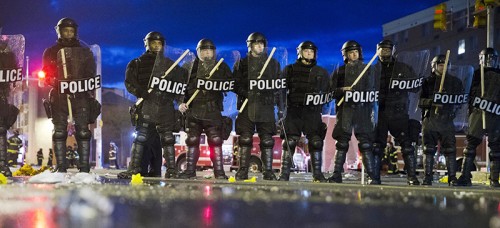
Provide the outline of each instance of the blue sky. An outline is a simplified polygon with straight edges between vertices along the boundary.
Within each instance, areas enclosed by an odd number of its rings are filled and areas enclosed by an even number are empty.
[[[376,45],[382,38],[382,24],[433,6],[444,1],[427,0],[413,1],[408,0],[362,1],[310,0],[271,1],[257,0],[252,1],[242,0],[50,0],[3,0],[0,4],[0,26],[3,34],[23,34],[26,38],[26,55],[30,56],[30,67],[32,71],[40,68],[43,50],[53,44],[57,38],[54,27],[61,17],[70,17],[76,20],[79,25],[79,37],[87,43],[100,45],[102,53],[103,86],[123,87],[124,71],[128,62],[142,53],[144,49],[142,40],[147,32],[155,30],[161,32],[166,36],[167,45],[194,50],[198,41],[202,38],[211,38],[220,50],[239,50],[242,57],[246,55],[246,38],[252,32],[258,31],[265,34],[271,46],[279,46],[287,48],[289,53],[289,64],[296,60],[295,49],[299,43],[305,40],[312,40],[318,47],[318,63],[330,70],[342,60],[339,50],[344,42],[352,39],[358,41],[363,47],[365,59],[374,54]]]

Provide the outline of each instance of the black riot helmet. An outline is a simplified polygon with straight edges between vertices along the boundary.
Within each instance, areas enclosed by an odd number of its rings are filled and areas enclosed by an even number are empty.
[[[157,40],[161,41],[162,45],[162,51],[165,46],[165,39],[163,35],[160,32],[152,31],[148,33],[143,40],[144,41],[144,45],[148,51],[153,51],[148,49],[151,49],[148,47],[150,42],[150,41]]]
[[[351,51],[352,50],[358,50],[359,54],[359,60],[363,60],[362,49],[361,45],[357,42],[353,40],[346,41],[343,45],[341,50],[344,62],[345,63],[347,63],[348,58],[347,57],[347,52]]]
[[[383,40],[377,44],[377,51],[382,48],[387,48],[391,50],[390,55],[390,56],[381,55],[381,53],[379,53],[380,60],[384,62],[389,61],[394,54],[395,52],[395,46],[393,42],[389,40]]]
[[[248,50],[250,53],[251,48],[251,44],[256,42],[260,42],[264,44],[264,47],[267,47],[268,43],[267,44],[267,40],[263,34],[259,32],[254,32],[249,35],[246,41],[247,43]]]
[[[498,63],[498,53],[494,48],[488,47],[490,48],[483,49],[479,54],[479,60],[480,64],[487,68],[496,68]]]
[[[212,40],[204,38],[205,39],[201,39],[198,43],[196,48],[197,50],[204,49],[211,49],[215,50],[216,48],[216,47]]]
[[[303,58],[302,54],[302,50],[306,49],[310,49],[314,51],[314,59],[312,60],[316,60],[317,58],[317,46],[311,41],[305,41],[301,43],[300,43],[297,48],[297,53],[298,59],[303,59],[307,61],[308,62],[310,62],[311,61],[304,58]]]
[[[437,65],[440,64],[444,64],[446,59],[446,55],[438,55],[434,57],[431,62],[431,67],[433,74],[437,69]],[[450,65],[451,64],[449,60],[448,65]]]
[[[215,60],[216,55],[215,53],[216,47],[214,43],[209,39],[204,38],[199,41],[196,48],[197,52],[197,55],[200,60],[203,61]],[[202,52],[202,50],[206,50],[209,49],[213,51],[213,52],[210,53],[206,52]]]
[[[78,25],[75,20],[74,20],[70,18],[63,18],[59,20],[57,24],[54,28],[56,31],[59,37],[60,37],[61,29],[67,27],[71,27],[75,29],[75,37],[77,37],[78,31]]]
[[[163,35],[160,32],[152,31],[148,33],[143,40],[146,47],[148,43],[148,42],[154,40],[159,40],[161,41],[163,46],[165,46],[165,39]]]

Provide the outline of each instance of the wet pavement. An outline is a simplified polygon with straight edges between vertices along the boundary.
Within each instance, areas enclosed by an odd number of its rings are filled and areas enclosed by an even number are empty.
[[[7,185],[0,185],[0,227],[446,227],[500,227],[500,189],[493,189],[481,184],[476,184],[472,187],[449,187],[445,184],[435,182],[432,187],[418,186],[407,186],[405,177],[398,176],[387,176],[383,178],[384,184],[379,186],[361,185],[358,173],[353,173],[343,184],[311,183],[311,174],[292,174],[291,182],[264,181],[256,174],[257,181],[253,183],[238,181],[234,183],[211,179],[208,171],[198,172],[197,180],[175,180],[159,178],[144,178],[144,185],[131,185],[128,180],[118,180],[115,176],[117,171],[95,170],[97,181],[90,184],[64,183],[52,184],[30,184],[27,177],[12,177]],[[66,176],[75,176],[73,172]]]

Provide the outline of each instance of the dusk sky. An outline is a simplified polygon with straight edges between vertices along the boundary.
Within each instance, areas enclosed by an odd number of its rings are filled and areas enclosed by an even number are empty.
[[[144,52],[143,38],[150,31],[159,31],[165,35],[167,44],[174,47],[194,50],[198,41],[202,38],[212,39],[220,50],[239,50],[242,57],[246,56],[246,38],[250,33],[258,31],[265,34],[271,47],[275,46],[287,48],[289,53],[288,63],[294,63],[296,56],[295,47],[304,40],[312,40],[318,47],[318,63],[329,70],[342,61],[340,50],[343,43],[348,40],[357,40],[363,47],[365,59],[369,59],[374,54],[376,45],[382,38],[382,25],[388,22],[444,2],[433,0],[337,1],[333,0],[285,1],[256,0],[252,1],[241,0],[89,0],[2,0],[0,3],[0,27],[3,27],[2,34],[23,34],[26,39],[26,55],[30,57],[30,71],[40,69],[43,50],[54,44],[57,37],[54,27],[60,18],[67,17],[75,19],[79,25],[79,38],[89,44],[99,44],[102,50],[102,70],[104,87],[123,87],[124,74],[127,63]]]

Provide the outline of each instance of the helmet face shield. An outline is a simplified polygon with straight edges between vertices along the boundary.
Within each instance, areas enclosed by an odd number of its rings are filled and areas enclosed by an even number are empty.
[[[498,54],[496,50],[492,48],[487,48],[483,50],[482,50],[479,55],[479,61],[480,65],[484,65],[484,67],[491,68],[496,68],[498,64]]]
[[[77,34],[78,25],[75,20],[74,20],[70,18],[64,18],[60,19],[55,27],[55,29],[58,35],[58,38],[67,40],[76,39],[78,32]]]
[[[263,34],[258,32],[254,32],[249,35],[246,41],[247,43],[247,47],[249,52],[253,52],[253,53],[258,55],[262,54],[262,51],[266,48],[268,44],[267,40]]]
[[[309,41],[305,41],[301,43],[300,43],[298,47],[297,48],[297,55],[298,59],[303,59],[309,62],[317,59],[317,48],[315,44],[313,42]]]
[[[353,40],[351,40],[344,43],[341,50],[344,62],[345,63],[347,63],[349,59],[348,56],[349,51],[357,50],[358,52],[357,57],[358,55],[357,59],[354,59],[355,60],[363,60],[362,49],[361,45],[357,42]],[[352,58],[351,57],[351,61],[353,60]]]

